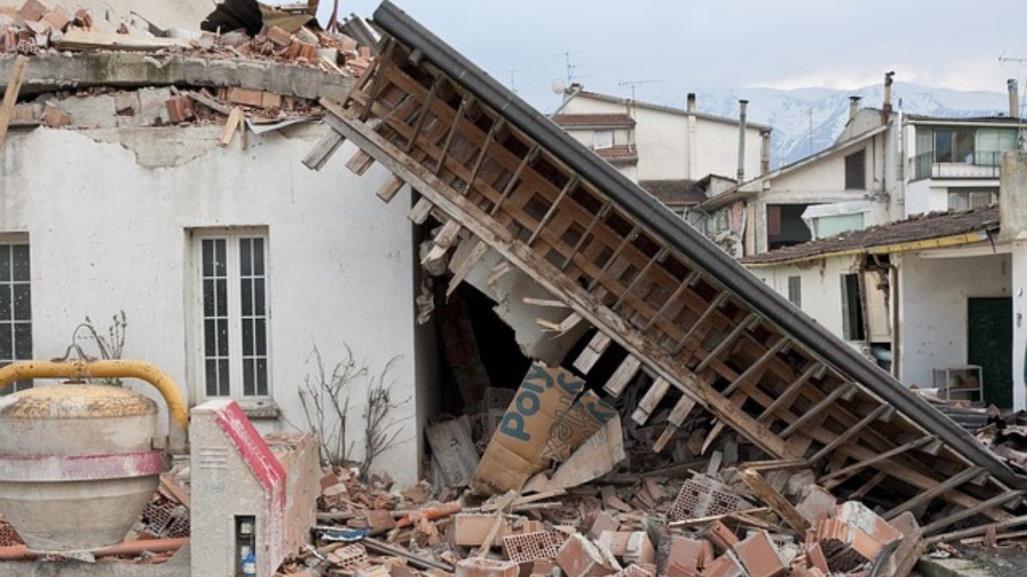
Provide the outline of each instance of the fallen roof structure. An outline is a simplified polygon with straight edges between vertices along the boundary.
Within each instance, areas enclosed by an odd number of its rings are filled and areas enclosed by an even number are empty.
[[[431,214],[444,224],[435,237],[435,252],[444,253],[464,241],[476,247],[453,273],[456,284],[489,248],[571,307],[566,326],[586,321],[599,330],[573,365],[586,375],[613,340],[630,353],[603,388],[612,397],[620,396],[642,370],[654,379],[633,418],[643,423],[652,409],[678,395],[668,428],[653,449],[659,450],[696,404],[711,411],[721,421],[710,437],[728,425],[778,461],[816,468],[819,483],[835,491],[893,504],[892,515],[939,499],[948,505],[923,528],[926,535],[978,516],[1005,521],[1021,503],[1027,483],[965,431],[784,300],[651,196],[386,0],[375,12],[374,22],[384,33],[380,55],[343,103],[322,100],[335,133],[325,137],[303,161],[312,169],[322,166],[346,138],[361,148],[347,165],[360,175],[377,161],[395,175],[377,194],[388,202],[405,182],[423,195],[411,210],[411,219],[421,223]]]
[[[842,256],[864,254],[880,254],[956,246],[985,241],[999,230],[1000,221],[998,205],[985,208],[962,211],[929,213],[882,225],[851,231],[746,257],[740,261],[750,267],[770,266]]]

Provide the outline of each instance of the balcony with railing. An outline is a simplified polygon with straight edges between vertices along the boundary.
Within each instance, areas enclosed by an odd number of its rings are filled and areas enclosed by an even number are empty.
[[[966,154],[957,162],[936,162],[934,151],[929,150],[918,155],[913,158],[913,180],[919,180],[931,178],[998,178],[1000,174],[1000,168],[1003,151],[973,151]]]

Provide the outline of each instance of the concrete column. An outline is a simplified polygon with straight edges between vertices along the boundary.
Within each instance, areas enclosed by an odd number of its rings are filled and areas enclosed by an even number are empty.
[[[1027,356],[1027,239],[1014,241],[1011,259],[1011,286],[1013,298],[1013,392],[1013,410],[1022,410],[1027,408]]]

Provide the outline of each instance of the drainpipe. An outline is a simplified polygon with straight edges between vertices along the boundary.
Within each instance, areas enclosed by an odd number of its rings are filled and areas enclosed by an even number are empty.
[[[737,180],[738,184],[744,183],[745,172],[744,168],[745,164],[745,136],[747,125],[747,108],[748,100],[742,99],[739,102],[739,134],[738,157]]]
[[[893,77],[895,73],[894,71],[885,72],[884,91],[884,96],[882,108],[886,122],[893,110],[892,99],[892,89]]]
[[[1011,78],[1007,80],[1007,85],[1009,104],[1009,117],[1015,119],[1020,119],[1020,110],[1018,90],[1018,84],[1016,79]]]
[[[760,155],[761,162],[760,165],[760,176],[766,176],[770,171],[770,158],[771,136],[771,131],[765,129],[760,131],[761,144]]]
[[[857,114],[859,109],[859,104],[862,97],[854,95],[849,97],[849,119],[850,121],[855,118]]]

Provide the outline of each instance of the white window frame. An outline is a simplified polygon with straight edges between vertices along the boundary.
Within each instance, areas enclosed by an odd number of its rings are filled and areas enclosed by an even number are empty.
[[[29,316],[27,323],[31,334],[29,344],[30,350],[35,351],[35,336],[34,325],[35,317],[31,294],[33,282],[32,275],[32,249],[28,233],[0,233],[0,247],[5,247],[17,245],[24,245],[28,247],[29,253],[29,279],[27,283],[30,291]],[[33,380],[27,379],[13,384],[3,390],[0,394],[8,394],[33,387]],[[0,319],[0,322],[26,323],[26,321],[14,321],[14,295],[11,293],[11,319]],[[3,286],[0,290],[9,290],[13,292],[13,284],[26,284],[26,281],[13,281],[11,287]],[[12,352],[16,349],[16,340],[12,326],[11,342]],[[5,361],[31,360],[31,358],[17,358],[16,353],[13,359],[5,359]]]
[[[597,130],[593,132],[593,149],[596,150],[611,148],[615,145],[616,139],[614,130]],[[603,135],[602,139],[599,135]]]
[[[273,320],[271,287],[272,265],[270,258],[270,235],[267,226],[240,226],[236,227],[194,228],[186,230],[189,254],[189,298],[187,314],[187,333],[190,337],[189,356],[189,373],[194,381],[191,390],[196,404],[212,399],[231,398],[247,410],[275,409],[274,396],[272,328]],[[229,333],[229,393],[227,397],[207,395],[204,340],[203,275],[202,244],[207,239],[224,239],[226,243],[226,262]],[[242,302],[240,282],[241,272],[240,266],[239,241],[243,238],[263,238],[266,360],[267,364],[267,395],[244,395],[242,335]]]

